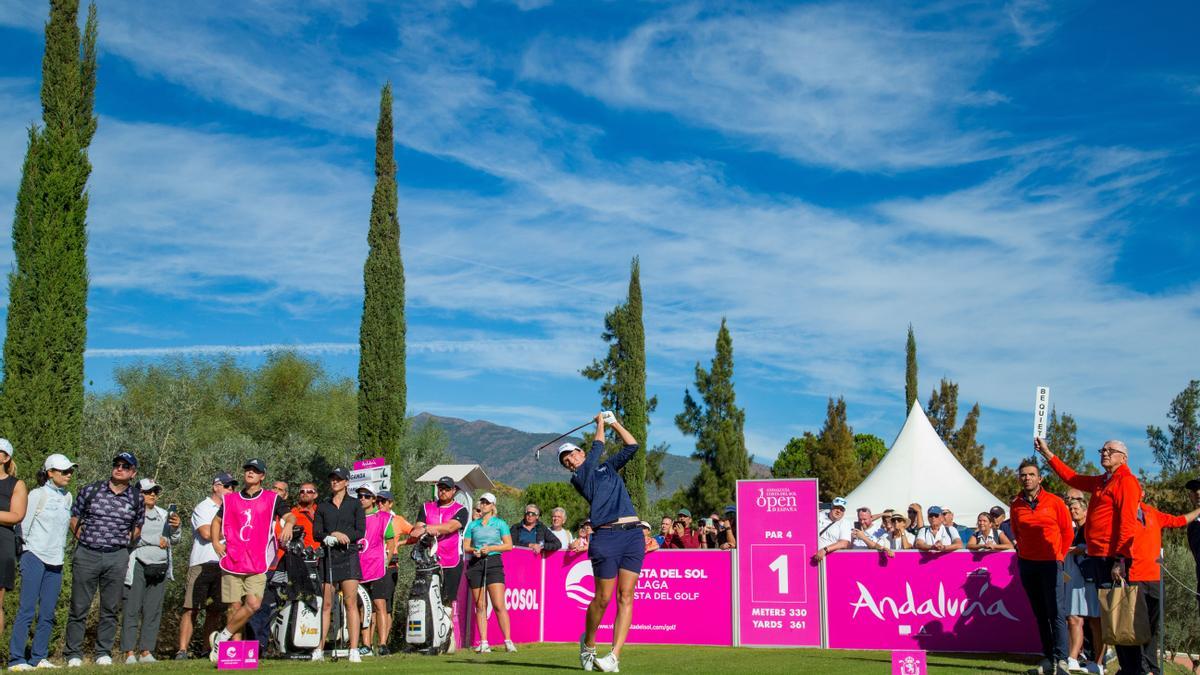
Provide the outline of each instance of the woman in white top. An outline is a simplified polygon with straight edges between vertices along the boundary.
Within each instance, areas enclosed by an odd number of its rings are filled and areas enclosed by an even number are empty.
[[[1014,548],[1012,543],[1002,531],[997,528],[989,512],[984,512],[979,514],[977,521],[977,529],[968,542],[967,549],[975,551],[989,551],[1010,550]]]
[[[77,465],[61,454],[51,454],[46,458],[43,468],[38,474],[39,487],[29,492],[26,512],[21,524],[25,549],[19,561],[22,582],[19,609],[14,623],[9,649],[9,670],[55,667],[48,658],[56,607],[61,589],[65,547],[73,495],[66,489]],[[35,613],[38,620],[29,658],[25,659],[26,645]]]
[[[915,537],[907,529],[909,524],[909,520],[905,514],[900,513],[896,513],[890,517],[890,526],[886,541],[887,546],[892,550],[907,550],[913,548]]]

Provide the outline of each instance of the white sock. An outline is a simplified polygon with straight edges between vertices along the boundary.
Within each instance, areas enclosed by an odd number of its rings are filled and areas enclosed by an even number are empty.
[[[218,644],[222,642],[228,641],[232,638],[232,634],[226,629],[222,629],[222,630],[218,632],[216,641]]]

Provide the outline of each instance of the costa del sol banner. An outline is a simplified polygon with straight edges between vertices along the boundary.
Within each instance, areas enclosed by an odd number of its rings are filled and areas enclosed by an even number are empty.
[[[972,553],[968,552],[933,553],[897,552],[893,559],[872,551],[839,551],[825,558],[827,642],[830,648],[981,652],[1036,653],[1041,650],[1032,611],[1016,572],[1016,555],[1011,552]]]

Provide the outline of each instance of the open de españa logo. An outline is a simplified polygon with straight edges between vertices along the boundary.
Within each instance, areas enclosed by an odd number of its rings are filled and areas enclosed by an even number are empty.
[[[795,491],[785,487],[760,487],[755,502],[756,506],[768,513],[793,513],[798,511],[799,500]]]

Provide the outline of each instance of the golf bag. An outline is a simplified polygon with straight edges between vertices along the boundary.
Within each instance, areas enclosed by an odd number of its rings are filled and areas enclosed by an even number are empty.
[[[427,654],[434,655],[444,652],[448,649],[453,638],[451,608],[444,605],[442,599],[443,572],[437,557],[437,541],[434,536],[425,534],[414,548],[412,556],[416,564],[415,578],[409,594],[406,642],[410,648]]]
[[[323,549],[312,549],[304,545],[303,530],[296,526],[293,539],[286,544],[282,565],[284,578],[279,590],[279,603],[269,622],[269,635],[276,655],[282,658],[309,659],[313,650],[319,647],[322,606],[322,589],[320,567]]]

